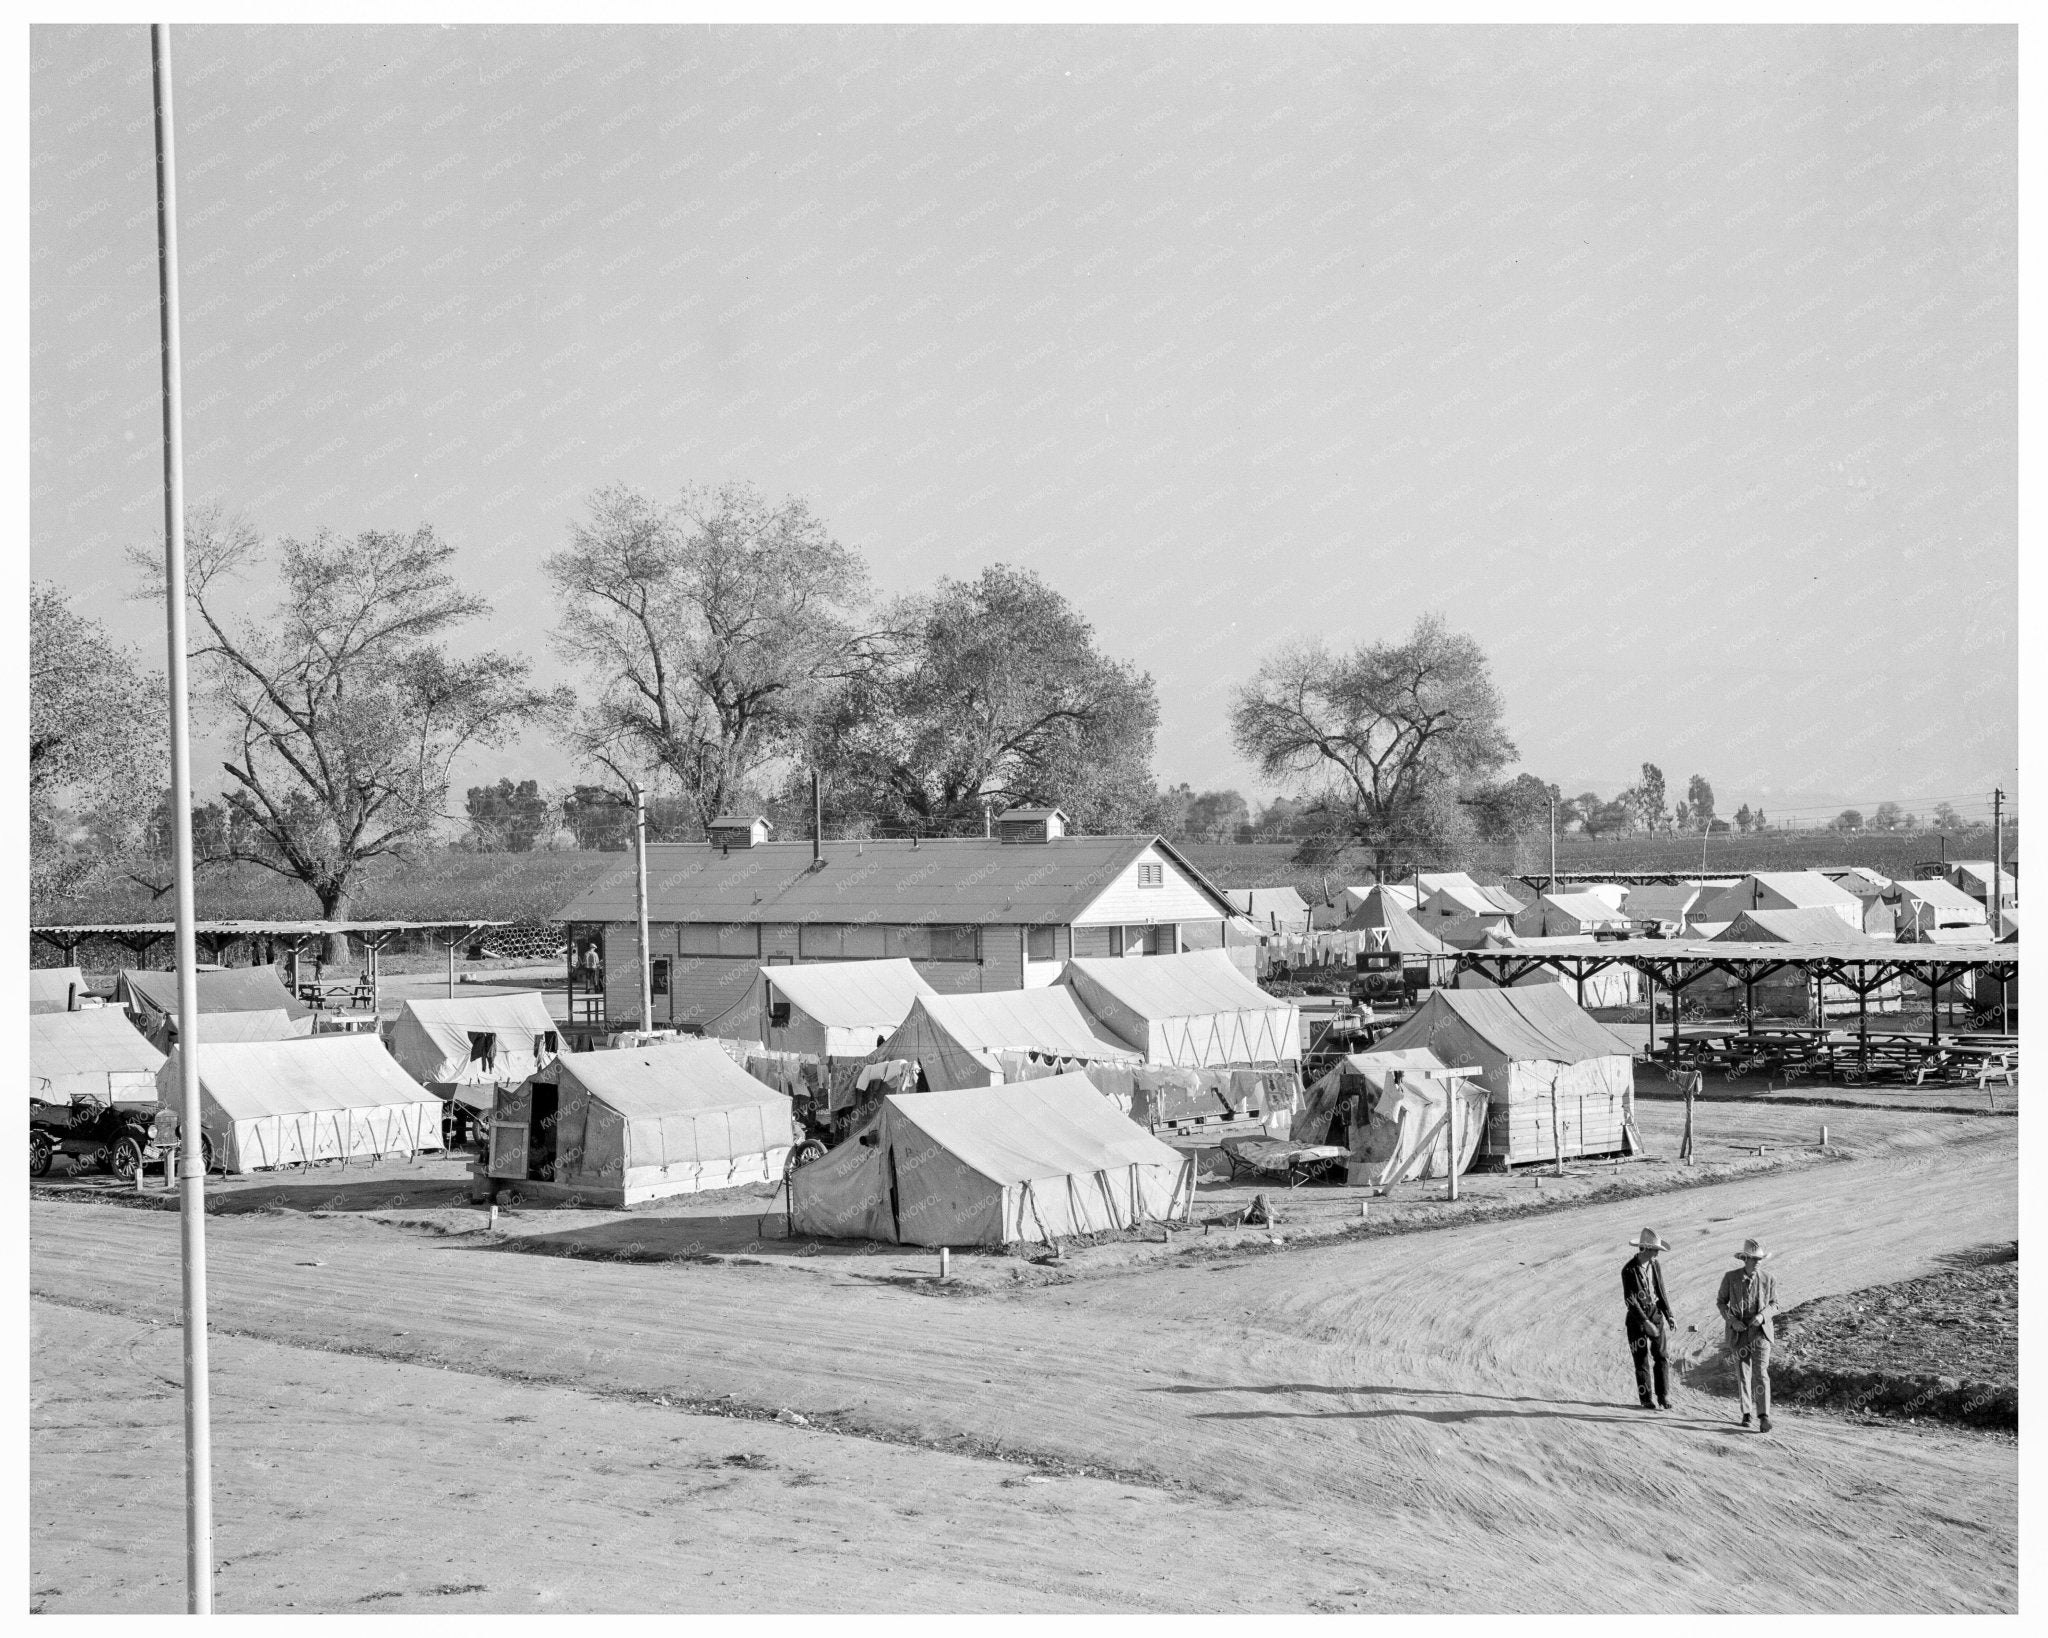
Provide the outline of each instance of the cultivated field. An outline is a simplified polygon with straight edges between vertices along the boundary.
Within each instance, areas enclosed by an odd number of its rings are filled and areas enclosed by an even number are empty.
[[[1666,1167],[1583,1168],[1570,1205],[1534,1197],[1431,1207],[1411,1189],[1405,1232],[1313,1237],[1288,1226],[1313,1201],[1335,1232],[1362,1190],[1283,1191],[1278,1234],[1239,1230],[1078,1251],[1057,1268],[998,1256],[962,1257],[942,1287],[929,1253],[755,1239],[763,1199],[718,1197],[655,1213],[517,1212],[496,1239],[456,1199],[451,1165],[283,1180],[210,1223],[221,1604],[224,1609],[2010,1610],[2016,1607],[2017,1444],[2000,1436],[1789,1411],[1768,1438],[1737,1429],[1715,1360],[1714,1285],[1742,1236],[1768,1240],[1786,1304],[1934,1272],[1945,1254],[2017,1237],[2017,1119],[1875,1108],[1829,1109],[1832,1157],[1810,1153],[1819,1110],[1713,1103],[1698,1111],[1707,1182]],[[176,1221],[173,1213],[46,1196],[32,1204],[32,1591],[48,1611],[175,1609],[181,1590]],[[1664,1232],[1684,1373],[1668,1417],[1635,1409],[1615,1286],[1628,1244],[1645,1221]],[[1677,1110],[1642,1106],[1651,1149],[1670,1153]],[[1205,1188],[1198,1219],[1244,1197]],[[1624,1197],[1655,1174],[1694,1186]],[[1753,1142],[1801,1151],[1743,1160]]]

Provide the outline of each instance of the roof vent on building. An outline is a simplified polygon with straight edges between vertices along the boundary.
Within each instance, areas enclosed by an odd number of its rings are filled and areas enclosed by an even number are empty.
[[[1046,842],[1058,839],[1065,834],[1068,816],[1058,807],[1038,807],[1034,808],[1013,808],[1000,815],[995,824],[999,838],[1003,843]]]
[[[709,827],[711,840],[726,847],[750,848],[766,841],[773,826],[769,820],[761,816],[722,815],[713,819]]]

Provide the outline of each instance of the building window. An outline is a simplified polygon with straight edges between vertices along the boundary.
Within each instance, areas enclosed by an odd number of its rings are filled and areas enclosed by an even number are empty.
[[[665,958],[654,958],[651,964],[651,994],[665,996],[669,994],[670,974],[670,960]]]
[[[1164,884],[1164,868],[1162,863],[1154,862],[1141,862],[1137,868],[1137,885],[1141,888],[1162,888]]]
[[[751,923],[706,924],[684,923],[676,927],[679,954],[690,956],[721,956],[759,959],[759,928]]]
[[[884,928],[884,952],[887,956],[921,960],[948,960],[973,961],[979,958],[979,929],[972,925],[913,925]]]
[[[799,958],[807,960],[875,959],[887,954],[884,930],[877,926],[846,924],[813,924],[801,926],[798,931]]]
[[[1035,962],[1052,962],[1055,958],[1055,930],[1052,926],[1029,927],[1026,932],[1026,959]]]

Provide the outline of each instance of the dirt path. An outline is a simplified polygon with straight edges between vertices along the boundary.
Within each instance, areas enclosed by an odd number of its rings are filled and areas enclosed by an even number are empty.
[[[1712,1337],[1711,1293],[1735,1241],[1755,1233],[1783,1248],[1778,1273],[1787,1302],[1928,1271],[1942,1252],[2017,1235],[2017,1121],[1947,1121],[1921,1139],[1910,1126],[1856,1160],[1658,1197],[1434,1232],[1142,1271],[1007,1294],[932,1295],[924,1256],[818,1259],[818,1266],[613,1265],[514,1255],[339,1218],[229,1217],[209,1225],[216,1323],[264,1339],[621,1391],[782,1405],[916,1438],[958,1438],[1146,1473],[1210,1502],[1292,1522],[1293,1551],[1225,1559],[1180,1546],[1169,1523],[1098,1537],[1099,1564],[1158,1550],[1177,1565],[1162,1607],[1329,1605],[1385,1609],[2012,1609],[2016,1603],[2016,1447],[1992,1439],[1788,1416],[1770,1439],[1733,1429],[1724,1399],[1682,1386],[1669,1419],[1635,1410],[1613,1287],[1635,1229],[1652,1220],[1678,1248],[1666,1263],[1681,1321]],[[32,1289],[61,1301],[89,1300],[130,1318],[170,1318],[175,1300],[175,1221],[169,1215],[44,1202],[32,1208]]]

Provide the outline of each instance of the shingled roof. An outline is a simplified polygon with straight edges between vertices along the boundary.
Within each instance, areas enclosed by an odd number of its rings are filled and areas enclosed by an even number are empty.
[[[1156,849],[1214,903],[1219,920],[1235,913],[1227,897],[1168,842],[1155,836],[1068,836],[1049,842],[1023,845],[979,838],[826,842],[815,864],[810,841],[771,842],[729,852],[709,843],[651,844],[647,847],[650,920],[687,923],[1066,924],[1078,917],[1149,848]],[[634,871],[630,859],[555,914],[558,922],[624,922],[636,918]]]

